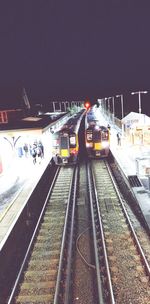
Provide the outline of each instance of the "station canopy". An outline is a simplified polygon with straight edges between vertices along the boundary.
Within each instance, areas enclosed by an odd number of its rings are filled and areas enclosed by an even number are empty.
[[[129,114],[122,119],[122,123],[125,125],[126,125],[127,128],[131,128],[136,126],[137,125],[150,125],[150,117],[146,115],[141,113],[131,112]]]

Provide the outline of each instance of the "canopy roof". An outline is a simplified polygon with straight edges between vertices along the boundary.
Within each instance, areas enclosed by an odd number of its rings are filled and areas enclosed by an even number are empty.
[[[129,114],[122,119],[123,124],[125,124],[129,126],[137,124],[145,124],[150,125],[150,117],[144,114],[134,112],[130,112]]]

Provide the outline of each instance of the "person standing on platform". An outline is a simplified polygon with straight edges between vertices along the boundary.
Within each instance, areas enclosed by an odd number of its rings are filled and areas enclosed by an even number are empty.
[[[38,159],[38,162],[40,165],[42,156],[42,151],[40,147],[38,146],[37,145],[36,151]]]
[[[108,123],[107,127],[109,130],[109,132],[111,128],[109,124]]]
[[[37,154],[35,147],[33,147],[31,151],[31,153],[33,160],[33,164],[37,163],[36,162],[36,158]]]
[[[25,155],[27,158],[28,154],[28,145],[25,143],[23,147],[24,153],[25,151]]]
[[[117,143],[120,147],[121,143],[121,136],[119,132],[117,134]]]
[[[40,148],[41,152],[41,158],[44,158],[44,147],[41,141],[39,141],[38,147]]]

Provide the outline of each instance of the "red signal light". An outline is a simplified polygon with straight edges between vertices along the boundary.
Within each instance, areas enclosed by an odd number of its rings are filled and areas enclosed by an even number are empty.
[[[84,106],[87,110],[91,107],[91,103],[88,101],[87,100],[84,104]]]

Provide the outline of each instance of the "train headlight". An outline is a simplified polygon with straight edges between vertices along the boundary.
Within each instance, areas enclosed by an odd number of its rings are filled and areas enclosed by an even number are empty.
[[[101,143],[103,148],[108,148],[109,146],[109,145],[108,141],[104,141]]]
[[[92,143],[87,143],[86,141],[86,147],[89,148],[93,147],[93,143],[91,142]]]

